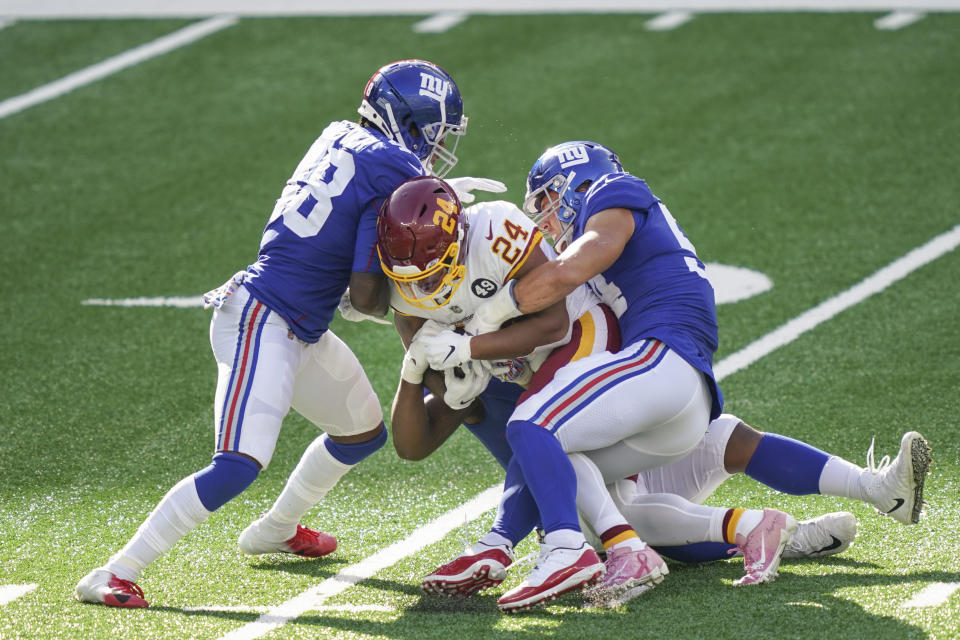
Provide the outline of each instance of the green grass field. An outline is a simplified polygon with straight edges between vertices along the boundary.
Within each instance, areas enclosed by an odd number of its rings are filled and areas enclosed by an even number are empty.
[[[528,166],[548,144],[581,137],[606,143],[666,201],[705,261],[748,267],[772,278],[772,291],[719,309],[721,344],[718,361],[960,223],[960,14],[933,14],[901,31],[875,30],[873,13],[702,15],[673,32],[646,32],[647,15],[475,16],[445,34],[415,34],[412,17],[252,19],[0,121],[0,212],[4,245],[0,257],[0,586],[36,584],[35,590],[0,606],[0,638],[220,638],[258,619],[262,608],[279,605],[396,541],[502,479],[501,471],[463,429],[426,462],[402,462],[388,445],[349,474],[309,517],[308,524],[336,534],[342,546],[328,559],[245,558],[236,547],[237,533],[270,504],[316,429],[296,414],[288,417],[272,464],[253,486],[145,571],[139,581],[153,607],[132,612],[78,604],[72,594],[76,581],[122,546],[170,486],[209,463],[215,369],[207,338],[208,312],[196,309],[83,306],[83,299],[200,295],[255,259],[262,227],[284,182],[314,138],[330,119],[353,118],[365,81],[384,62],[407,57],[429,58],[450,70],[463,91],[470,126],[455,175],[491,176],[509,184],[508,198],[519,203]],[[269,633],[268,638],[723,638],[960,638],[960,594],[928,608],[902,606],[930,583],[960,583],[960,443],[956,432],[960,407],[960,252],[954,250],[723,381],[728,409],[757,427],[800,438],[861,464],[873,436],[879,453],[895,454],[902,432],[919,429],[935,450],[926,515],[919,526],[904,527],[857,502],[819,496],[787,497],[740,476],[723,485],[710,504],[787,509],[800,519],[843,508],[858,515],[861,535],[849,552],[821,561],[784,561],[776,583],[735,590],[743,564],[735,560],[697,566],[672,565],[669,579],[649,594],[614,611],[585,610],[573,594],[531,614],[507,618],[496,611],[495,598],[521,578],[468,601],[445,601],[421,595],[418,580],[488,525],[491,512]],[[0,102],[189,24],[186,20],[21,21],[0,31]],[[333,328],[359,354],[388,415],[402,350],[392,328],[337,320]]]

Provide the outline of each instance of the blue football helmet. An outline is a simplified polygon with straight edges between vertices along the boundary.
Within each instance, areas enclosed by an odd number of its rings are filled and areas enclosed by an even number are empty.
[[[459,139],[466,131],[467,117],[463,115],[463,104],[459,89],[449,74],[437,65],[423,60],[410,59],[391,63],[379,69],[367,83],[358,112],[384,134],[418,156],[429,174],[439,177],[445,176],[457,162],[456,149]]]
[[[604,175],[623,172],[618,156],[614,152],[600,144],[588,141],[570,141],[548,148],[534,163],[528,175],[524,210],[537,225],[552,214],[556,214],[561,232],[559,236],[554,238],[554,244],[559,250],[572,231],[574,221],[582,206],[589,185]]]

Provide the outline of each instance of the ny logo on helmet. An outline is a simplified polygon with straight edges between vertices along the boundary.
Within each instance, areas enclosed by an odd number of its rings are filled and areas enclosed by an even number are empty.
[[[562,150],[558,153],[561,168],[564,169],[589,162],[586,148],[582,144],[578,146]]]
[[[449,82],[438,77],[425,73],[421,72],[421,86],[418,94],[433,98],[439,102],[442,102],[450,91]]]

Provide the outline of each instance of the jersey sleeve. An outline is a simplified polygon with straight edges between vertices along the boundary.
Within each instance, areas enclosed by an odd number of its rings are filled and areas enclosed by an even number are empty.
[[[364,170],[366,174],[363,183],[366,187],[360,195],[363,206],[358,226],[354,252],[353,272],[380,273],[381,269],[376,248],[376,227],[379,210],[385,200],[399,184],[411,177],[424,175],[424,170],[416,156],[404,150],[388,146],[381,146],[378,154],[365,154]]]
[[[578,221],[581,225],[579,230],[581,234],[588,218],[599,212],[614,208],[623,208],[633,210],[646,211],[660,200],[652,193],[644,180],[626,173],[618,173],[605,176],[595,182],[587,192],[582,210],[582,215]]]

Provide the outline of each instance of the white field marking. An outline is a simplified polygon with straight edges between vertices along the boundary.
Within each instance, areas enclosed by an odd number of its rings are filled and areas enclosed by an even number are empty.
[[[427,15],[450,10],[451,0],[409,0],[400,4],[394,0],[366,0],[362,3],[337,0],[218,0],[86,0],[2,0],[3,13],[12,17],[74,18],[135,17],[194,17],[226,14],[246,16],[355,15]],[[960,11],[960,1],[956,0],[591,0],[458,0],[457,10],[478,14],[611,13],[659,13],[677,10],[704,12],[782,12],[813,11],[836,12],[863,11],[875,12],[901,10],[946,11]]]
[[[273,608],[256,620],[223,636],[221,640],[248,640],[260,637],[309,611],[316,610],[326,599],[336,595],[427,546],[443,539],[448,533],[466,522],[471,521],[497,506],[503,487],[498,484],[487,489],[464,504],[445,513],[433,521],[417,529],[406,538],[389,546],[359,562],[343,569],[334,576],[325,580],[316,586]]]
[[[714,289],[716,305],[727,304],[741,301],[753,297],[769,290],[773,287],[773,282],[763,273],[746,268],[716,263],[705,263],[706,275]]]
[[[452,510],[413,532],[408,537],[349,567],[315,587],[276,607],[259,619],[224,636],[219,640],[251,640],[260,637],[300,615],[321,605],[326,598],[336,594],[442,538],[448,532],[463,523],[474,520],[498,503],[501,489],[499,484],[489,488],[460,507]],[[960,224],[951,230],[940,235],[877,272],[849,290],[801,315],[798,319],[812,315],[821,319],[801,331],[783,331],[790,323],[719,362],[715,369],[715,376],[718,381],[735,372],[744,369],[773,350],[790,342],[807,330],[840,312],[835,306],[823,307],[832,301],[841,298],[847,307],[890,285],[914,270],[950,251],[960,244]],[[771,342],[765,342],[768,336],[775,336]],[[755,348],[757,344],[767,345],[763,348]],[[857,293],[867,289],[867,294]]]
[[[202,296],[196,295],[194,296],[152,297],[141,297],[116,299],[92,298],[83,300],[81,304],[87,306],[110,306],[133,307],[166,307],[189,308],[203,308]]]
[[[152,58],[184,46],[236,23],[238,18],[231,16],[218,16],[194,24],[140,46],[134,48],[23,94],[0,102],[0,119],[27,109],[38,104],[54,99],[75,89],[85,86],[103,78]]]
[[[714,288],[716,304],[726,304],[741,301],[769,290],[774,284],[765,274],[745,268],[715,263],[706,263],[707,277]],[[199,308],[203,306],[201,295],[193,296],[162,296],[123,298],[91,298],[82,300],[81,304],[87,306],[153,307]],[[379,319],[374,319],[378,322],[385,322]]]
[[[953,593],[960,589],[960,583],[933,583],[924,588],[901,606],[905,608],[918,608],[938,606],[945,603]]]
[[[895,11],[874,21],[875,28],[879,30],[897,30],[910,25],[920,20],[925,17],[925,13],[914,11]]]
[[[16,19],[0,18],[0,29],[4,29],[4,28],[12,26],[16,23]]]
[[[37,588],[38,585],[34,583],[28,584],[14,584],[0,585],[0,606],[4,605],[23,596]]]
[[[656,31],[666,31],[675,29],[679,27],[693,19],[694,14],[687,11],[672,11],[659,15],[648,21],[644,25],[647,30]]]
[[[413,31],[419,33],[443,33],[465,21],[468,17],[469,13],[458,11],[450,11],[436,14],[413,25]]]
[[[775,350],[795,340],[800,336],[852,306],[879,292],[923,266],[956,248],[960,243],[960,224],[951,230],[939,235],[890,264],[849,289],[832,297],[736,352],[726,357],[714,367],[715,377],[719,380],[746,367]]]

